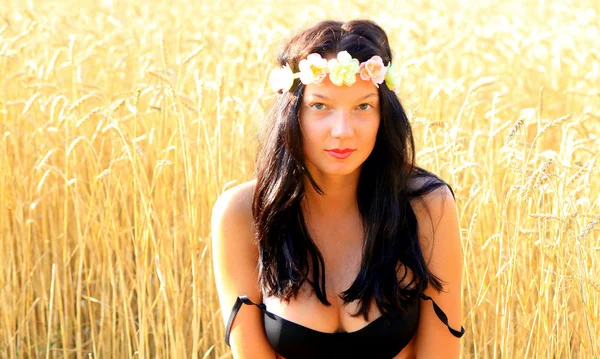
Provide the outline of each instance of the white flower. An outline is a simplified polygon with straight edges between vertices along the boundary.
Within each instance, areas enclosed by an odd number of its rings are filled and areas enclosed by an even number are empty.
[[[306,85],[312,83],[320,85],[327,74],[327,60],[322,58],[318,53],[314,53],[309,55],[306,59],[304,59],[299,62],[300,78],[301,82]]]
[[[294,80],[294,75],[290,67],[287,64],[283,67],[272,70],[269,76],[269,82],[273,91],[277,92],[281,91],[286,92],[292,87]]]
[[[359,71],[360,64],[358,60],[353,58],[347,51],[342,51],[338,53],[338,54],[336,59],[332,59],[328,61],[328,68],[330,75],[330,79],[332,83],[338,86],[342,86],[344,84],[351,86],[356,80],[356,75]]]
[[[385,81],[388,88],[393,91],[397,93],[399,91],[400,81],[400,73],[395,64],[389,63],[387,67],[387,71],[385,75]]]

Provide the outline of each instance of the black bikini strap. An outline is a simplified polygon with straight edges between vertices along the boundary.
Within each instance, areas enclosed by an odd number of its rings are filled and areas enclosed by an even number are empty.
[[[252,302],[248,297],[244,295],[245,296],[238,296],[233,306],[226,328],[225,339],[226,344],[229,346],[229,340],[231,327],[235,317],[240,308],[242,304],[253,305],[258,306],[261,310],[265,310],[265,305],[262,303],[257,304]]]
[[[454,329],[449,326],[448,319],[446,315],[442,310],[435,302],[432,298],[422,293],[421,297],[425,300],[430,300],[433,304],[434,310],[439,319],[447,326],[451,334],[458,338],[460,338],[464,335],[465,331],[465,330],[461,325],[461,329],[462,330],[458,331]]]

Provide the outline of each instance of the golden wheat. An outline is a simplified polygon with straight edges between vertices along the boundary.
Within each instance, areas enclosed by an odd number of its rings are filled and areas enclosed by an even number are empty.
[[[468,332],[461,341],[463,358],[596,358],[600,356],[600,315],[599,196],[597,157],[600,150],[600,54],[598,47],[600,6],[597,1],[487,1],[414,1],[401,4],[381,1],[223,1],[85,2],[59,0],[0,8],[0,353],[6,358],[96,358],[228,358],[210,259],[210,211],[217,197],[223,190],[252,178],[257,133],[274,97],[269,91],[265,76],[275,63],[275,51],[290,34],[318,19],[370,17],[386,29],[403,78],[399,95],[414,129],[418,163],[438,174],[453,186],[458,206],[464,253],[464,325]]]

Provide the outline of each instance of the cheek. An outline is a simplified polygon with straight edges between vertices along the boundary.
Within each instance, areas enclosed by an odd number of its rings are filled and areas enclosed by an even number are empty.
[[[320,145],[319,141],[312,136],[308,136],[308,137],[304,136],[302,141],[303,145],[303,151],[305,156],[312,156],[319,151]]]
[[[303,146],[308,147],[309,151],[313,146],[318,145],[322,130],[316,125],[310,123],[308,124],[301,124],[302,140]]]
[[[375,118],[367,123],[363,128],[364,128],[365,140],[367,140],[373,143],[375,142],[380,124],[380,123],[379,119]]]
[[[372,137],[374,142],[378,134],[379,126],[380,126],[379,123],[378,124],[373,130]]]
[[[313,153],[315,145],[312,131],[309,127],[305,126],[301,126],[302,134],[302,141],[301,139],[303,155],[305,158]]]

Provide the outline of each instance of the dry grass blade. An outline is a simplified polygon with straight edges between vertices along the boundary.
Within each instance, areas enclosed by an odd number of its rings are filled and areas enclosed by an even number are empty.
[[[561,221],[563,220],[559,217],[555,215],[549,214],[530,214],[530,217],[542,219],[549,220],[556,220]]]
[[[553,127],[555,127],[563,123],[572,118],[572,114],[569,114],[548,122],[539,132],[536,136],[533,141],[535,143],[538,138],[542,135],[549,129]]]
[[[599,221],[596,219],[594,220],[592,220],[581,232],[578,237],[578,238],[580,241],[584,240],[592,229],[597,225]]]
[[[173,85],[170,79],[169,79],[165,76],[153,70],[148,70],[148,74],[149,74],[163,81],[171,87],[173,86]]]
[[[81,106],[83,103],[92,98],[97,98],[95,99],[103,100],[103,98],[97,94],[93,93],[92,93],[84,95],[80,98],[67,109],[65,117],[68,116]]]
[[[198,46],[185,57],[182,62],[182,66],[185,65],[198,55],[204,48],[205,46],[203,45],[199,45],[201,46]]]
[[[511,128],[504,142],[505,145],[507,145],[514,137],[523,124],[524,124],[525,120],[524,118],[520,118]]]

